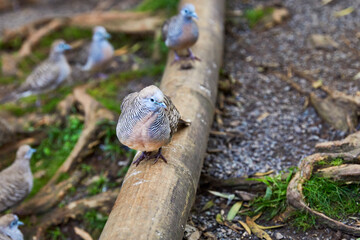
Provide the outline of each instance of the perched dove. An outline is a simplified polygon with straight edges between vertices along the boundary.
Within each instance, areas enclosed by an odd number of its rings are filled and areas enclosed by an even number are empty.
[[[94,65],[100,64],[108,60],[112,57],[114,53],[114,49],[112,45],[106,40],[110,38],[110,34],[107,32],[105,28],[101,26],[98,26],[93,29],[93,34],[92,41],[91,45],[89,49],[89,53],[86,64],[82,67],[82,70],[87,71],[91,69]]]
[[[14,136],[14,133],[9,125],[7,121],[6,121],[0,117],[0,146],[5,143],[10,142]]]
[[[23,225],[24,225],[18,218],[16,215],[12,214],[7,214],[1,217],[0,218],[0,240],[23,240],[23,235],[19,229],[18,230],[18,226]]]
[[[121,112],[116,129],[117,136],[120,142],[128,147],[142,152],[141,156],[132,163],[138,165],[142,160],[147,159],[155,158],[155,164],[160,158],[167,162],[165,158],[161,153],[161,147],[169,143],[173,135],[177,130],[179,124],[186,125],[190,124],[180,118],[180,114],[169,98],[165,95],[162,92],[158,87],[151,85],[141,90],[141,91],[132,93],[125,97],[121,106]],[[157,151],[156,155],[152,156],[150,152]]]
[[[0,104],[5,103],[9,101],[13,101],[26,96],[35,95],[55,89],[59,85],[70,75],[71,69],[63,53],[65,51],[72,48],[62,40],[56,40],[52,45],[50,54],[48,58],[38,66],[34,70],[27,78],[23,84],[16,90],[0,100]]]
[[[162,33],[165,40],[165,45],[174,50],[175,58],[172,64],[182,59],[178,54],[178,50],[187,49],[189,56],[191,60],[200,60],[191,51],[190,47],[195,44],[199,36],[198,27],[196,23],[193,18],[199,19],[195,11],[195,7],[191,4],[186,4],[181,10],[179,14],[171,18],[165,22],[162,28]]]
[[[33,184],[33,178],[30,167],[30,161],[32,154],[36,151],[27,145],[24,145],[19,148],[17,152],[15,161],[12,165],[0,172],[0,212],[1,212],[15,205],[25,198],[30,192],[32,188]]]

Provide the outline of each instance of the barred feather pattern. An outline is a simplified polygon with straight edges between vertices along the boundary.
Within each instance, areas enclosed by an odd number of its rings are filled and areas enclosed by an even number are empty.
[[[16,100],[20,98],[53,90],[63,82],[71,73],[71,69],[65,57],[62,53],[52,53],[49,58],[36,67],[33,72],[29,75],[23,84],[16,90],[12,93],[0,100],[0,103],[3,103]]]
[[[15,220],[18,220],[18,217],[16,215],[12,214],[7,214],[1,217],[0,218],[0,240],[23,240],[23,235],[16,225],[11,227],[11,223]]]
[[[170,48],[177,50],[188,48],[195,44],[198,39],[199,35],[198,27],[195,21],[186,18],[180,14],[173,17],[164,23],[162,29],[163,37],[164,35],[166,45]]]
[[[132,136],[137,129],[144,126],[139,126],[139,122],[142,122],[147,116],[150,120],[154,115],[154,120],[148,125],[148,129],[145,129],[149,137],[148,141],[156,143],[162,142],[161,146],[169,143],[173,134],[176,132],[178,123],[180,118],[180,114],[169,98],[164,95],[164,103],[168,109],[160,108],[155,112],[154,112],[147,108],[143,101],[139,96],[139,91],[134,93],[130,94],[123,100],[121,107],[121,114],[117,126],[117,134],[119,141],[128,146],[131,147],[129,142],[133,141]],[[155,149],[139,149],[133,148],[137,150],[148,151],[152,151]]]
[[[114,53],[114,49],[112,45],[106,40],[104,39],[105,40],[97,41],[92,41],[91,45],[89,49],[89,53],[86,64],[82,67],[82,70],[89,70],[96,65],[108,60],[112,57]]]
[[[26,197],[30,192],[32,188],[33,184],[33,177],[31,172],[29,160],[27,159],[19,159],[17,158],[13,164],[1,172],[0,173],[0,212],[12,207],[18,203]]]

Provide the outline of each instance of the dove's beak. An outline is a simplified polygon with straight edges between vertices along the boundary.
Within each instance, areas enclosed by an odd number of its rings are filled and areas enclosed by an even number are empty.
[[[161,102],[159,103],[158,104],[158,105],[166,110],[167,108],[166,104],[162,102]]]
[[[18,221],[18,226],[24,225],[24,223],[20,221]]]
[[[196,13],[194,11],[191,15],[193,18],[198,19],[199,19]]]
[[[106,33],[104,37],[107,39],[110,39],[111,38],[111,34],[107,33]]]
[[[65,50],[69,50],[73,48],[69,45],[67,43],[66,45],[65,43],[64,48]]]

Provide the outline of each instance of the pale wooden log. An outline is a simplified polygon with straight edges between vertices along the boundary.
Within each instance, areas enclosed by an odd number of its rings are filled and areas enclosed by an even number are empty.
[[[192,51],[203,60],[199,62],[193,62],[193,68],[189,70],[180,70],[180,64],[169,65],[173,58],[173,53],[169,54],[168,61],[160,87],[172,100],[180,112],[183,118],[191,120],[191,126],[181,130],[175,134],[170,144],[163,148],[163,153],[168,161],[168,165],[161,161],[154,165],[152,161],[143,162],[137,167],[131,166],[126,176],[118,197],[100,238],[102,240],[141,239],[182,239],[189,212],[194,201],[207,144],[209,133],[212,123],[216,100],[218,75],[222,59],[223,45],[223,26],[224,0],[202,0],[190,1],[181,1],[181,6],[186,3],[193,3],[199,16],[200,37]]]

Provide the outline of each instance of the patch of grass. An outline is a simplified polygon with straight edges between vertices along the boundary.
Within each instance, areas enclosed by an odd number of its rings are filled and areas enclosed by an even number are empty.
[[[38,147],[31,161],[31,168],[33,173],[42,170],[46,170],[45,176],[38,179],[34,179],[34,183],[33,188],[31,192],[28,197],[29,199],[36,194],[49,180],[66,159],[72,150],[78,139],[81,133],[83,127],[83,123],[77,117],[71,116],[67,119],[67,123],[65,127],[59,126],[53,126],[49,128],[48,133],[48,137],[44,139]]]
[[[343,164],[343,159],[339,158],[336,158],[334,159],[330,162],[331,167],[332,166],[338,166]]]
[[[106,216],[98,212],[94,209],[91,210],[85,213],[84,218],[84,222],[92,231],[97,230],[95,229],[102,230],[103,229],[108,218],[108,216]]]
[[[258,23],[266,16],[270,15],[273,11],[274,9],[269,7],[267,8],[263,8],[249,9],[244,12],[244,16],[247,20],[250,27],[252,28]]]
[[[251,203],[255,214],[261,212],[265,213],[268,217],[270,219],[284,211],[287,207],[286,198],[287,187],[295,171],[292,167],[287,174],[279,174],[275,176],[266,176],[262,179],[254,178],[250,179],[262,182],[267,186],[265,195],[257,198]]]
[[[90,174],[91,173],[93,169],[91,168],[93,167],[87,164],[83,164],[85,163],[81,164],[81,167],[82,171],[83,171],[88,174]]]
[[[101,82],[96,88],[90,89],[89,88],[88,93],[92,96],[104,106],[110,110],[115,112],[120,113],[120,105],[121,103],[119,99],[117,102],[117,97],[120,87],[126,82],[132,79],[138,78],[146,76],[154,76],[158,75],[162,73],[165,67],[162,63],[158,65],[152,65],[143,69],[133,71],[129,71],[116,74],[110,77],[105,81]]]
[[[92,195],[96,195],[107,190],[109,183],[109,179],[105,176],[102,173],[97,180],[90,185],[87,189],[88,194],[92,196]]]
[[[47,231],[49,239],[54,240],[65,240],[67,239],[65,235],[60,231],[62,230],[58,227],[53,228],[55,229],[49,230]]]
[[[341,182],[337,182],[332,180],[314,176],[303,185],[303,191],[306,201],[311,208],[323,213],[328,216],[335,219],[341,220],[346,219],[347,216],[360,213],[360,184],[346,184]]]
[[[293,213],[291,217],[292,217],[291,224],[292,225],[298,229],[303,231],[307,231],[307,230],[316,226],[316,217],[312,215],[307,212],[298,210]]]
[[[102,128],[102,129],[105,133],[104,143],[100,146],[101,149],[104,153],[107,158],[112,160],[113,161],[119,158],[120,156],[125,154],[125,152],[123,148],[121,148],[116,135],[116,130],[115,132],[117,122],[113,121],[107,121],[101,124]]]
[[[137,11],[149,11],[154,12],[160,10],[165,10],[168,15],[172,15],[176,14],[177,10],[177,7],[179,3],[179,0],[155,0],[157,1],[151,0],[143,0],[136,8]]]

